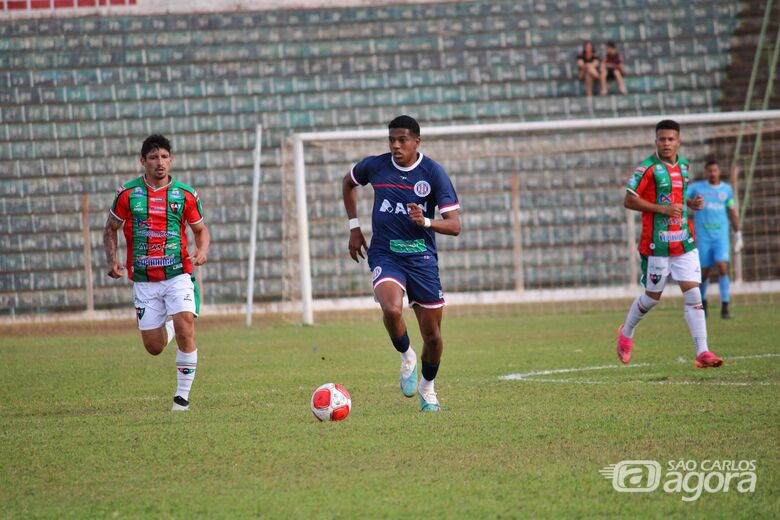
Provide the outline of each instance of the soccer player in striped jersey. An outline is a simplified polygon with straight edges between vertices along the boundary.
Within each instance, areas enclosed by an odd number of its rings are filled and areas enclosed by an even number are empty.
[[[445,302],[439,275],[435,233],[457,236],[461,229],[458,198],[449,177],[440,165],[417,150],[421,142],[419,124],[411,116],[399,116],[389,123],[389,153],[363,158],[342,180],[342,193],[350,229],[349,254],[357,263],[367,246],[357,216],[357,187],[371,183],[374,189],[371,245],[367,250],[369,267],[371,271],[375,297],[382,309],[384,323],[393,344],[401,356],[400,389],[406,397],[418,395],[422,411],[438,411],[440,407],[434,386],[443,350],[441,324]],[[422,376],[418,385],[416,354],[411,346],[402,312],[404,292],[415,313],[423,340],[422,361]],[[435,207],[439,209],[441,219],[435,219]]]
[[[689,200],[686,196],[689,177],[688,161],[678,155],[680,144],[680,126],[676,121],[664,120],[656,125],[656,152],[635,168],[629,179],[624,203],[625,208],[642,212],[642,233],[639,247],[642,263],[642,283],[647,290],[632,303],[624,323],[618,328],[617,345],[617,354],[621,362],[626,364],[630,361],[635,327],[659,301],[666,283],[670,275],[678,283],[683,293],[684,303],[684,315],[696,349],[695,367],[704,368],[721,366],[724,361],[708,350],[706,322],[700,290],[701,272],[698,253],[688,219],[688,208],[695,210],[703,208],[704,200],[699,196]]]
[[[151,135],[142,144],[140,161],[144,171],[143,175],[122,185],[117,191],[104,230],[104,243],[108,267],[108,276],[119,280],[123,275],[124,268],[117,256],[117,231],[122,227],[126,241],[128,278],[132,279],[137,322],[145,348],[151,355],[159,355],[175,335],[178,346],[176,358],[177,388],[172,407],[173,411],[189,410],[189,396],[197,366],[197,351],[194,335],[194,319],[199,313],[199,294],[193,273],[193,265],[203,265],[206,261],[211,237],[206,227],[198,194],[193,188],[172,178],[169,173],[173,162],[170,140],[160,135]],[[189,225],[194,234],[197,249],[191,256],[188,252],[185,223]],[[168,316],[173,316],[172,321],[166,321]]]
[[[710,269],[717,268],[718,273],[721,304],[721,318],[727,319],[731,317],[729,309],[730,293],[730,280],[728,270],[730,258],[729,221],[733,227],[735,240],[734,249],[737,254],[742,248],[742,237],[739,228],[739,216],[734,205],[733,191],[730,185],[720,180],[721,172],[716,160],[708,160],[705,165],[706,180],[697,181],[691,184],[688,193],[688,200],[700,195],[704,200],[704,207],[695,212],[693,222],[695,227],[696,243],[699,251],[702,270],[702,280],[701,291],[705,314],[707,310],[706,290],[709,284]]]

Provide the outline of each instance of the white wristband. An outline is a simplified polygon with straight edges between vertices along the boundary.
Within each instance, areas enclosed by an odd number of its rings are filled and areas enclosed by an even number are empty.
[[[423,227],[428,228],[432,227],[431,226],[431,219],[427,217],[425,217]]]
[[[361,227],[360,226],[359,219],[357,218],[351,218],[353,219],[349,219],[348,223],[349,227],[350,230]]]

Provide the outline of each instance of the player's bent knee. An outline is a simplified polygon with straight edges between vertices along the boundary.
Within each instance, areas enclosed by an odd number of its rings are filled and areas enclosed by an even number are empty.
[[[162,353],[166,345],[152,342],[144,342],[144,346],[148,353],[153,356],[156,356]]]
[[[385,319],[386,319],[392,322],[396,322],[402,319],[403,314],[403,310],[401,306],[393,305],[383,306],[382,309]]]
[[[426,345],[437,346],[442,343],[442,337],[440,331],[434,331],[436,332],[423,333],[423,340]]]

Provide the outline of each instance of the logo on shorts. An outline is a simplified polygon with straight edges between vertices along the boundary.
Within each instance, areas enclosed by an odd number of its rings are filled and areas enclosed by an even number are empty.
[[[187,294],[183,299],[183,301],[192,301],[192,296],[189,294]]]
[[[145,312],[145,308],[141,308],[137,307],[134,309],[136,310],[137,320],[140,321],[141,321]]]
[[[662,277],[660,274],[650,274],[649,277],[653,285],[657,285],[660,281]]]
[[[420,197],[424,197],[431,193],[431,189],[430,184],[426,181],[418,181],[414,186],[414,193]]]
[[[382,270],[381,266],[378,266],[374,268],[372,272],[372,281],[374,281],[381,275],[382,271]]]

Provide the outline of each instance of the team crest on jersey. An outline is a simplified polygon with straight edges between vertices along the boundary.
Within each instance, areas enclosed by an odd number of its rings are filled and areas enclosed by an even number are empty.
[[[426,181],[418,181],[414,186],[414,191],[417,196],[421,197],[425,197],[430,194],[431,190],[430,184]]]
[[[721,192],[721,193],[718,194],[718,198],[722,201],[726,201],[728,197],[726,193]]]
[[[175,213],[179,213],[182,207],[182,203],[172,202],[169,205],[170,209]]]
[[[372,281],[374,281],[381,275],[382,271],[382,270],[381,266],[377,266],[373,269],[372,274]]]
[[[137,320],[140,321],[141,321],[145,312],[145,308],[141,308],[137,307],[134,309],[136,310]]]

